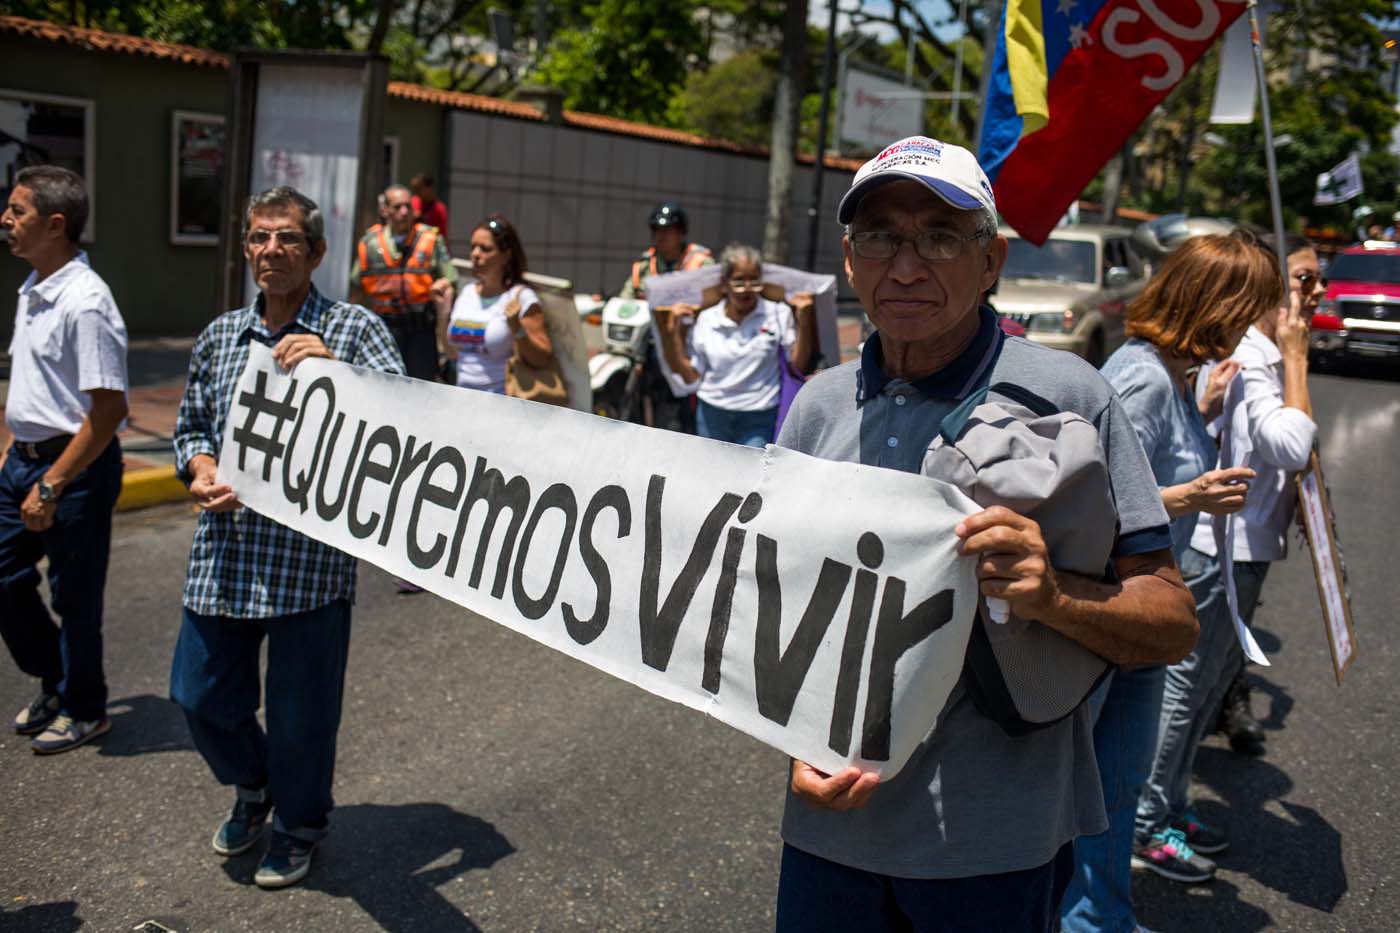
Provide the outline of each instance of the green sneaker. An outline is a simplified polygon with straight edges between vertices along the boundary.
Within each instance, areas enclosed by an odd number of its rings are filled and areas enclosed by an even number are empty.
[[[235,856],[246,851],[262,838],[266,821],[273,805],[265,790],[256,793],[239,788],[238,797],[226,820],[216,832],[212,840],[212,849],[221,856]]]
[[[258,866],[254,878],[255,884],[264,889],[283,888],[297,883],[307,875],[317,843],[300,839],[281,832],[274,831],[266,854]]]

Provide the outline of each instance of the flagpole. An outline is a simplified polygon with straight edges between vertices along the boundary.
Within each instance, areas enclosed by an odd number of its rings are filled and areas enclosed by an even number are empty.
[[[1256,0],[1248,0],[1248,11],[1251,33],[1251,42],[1260,101],[1266,163],[1278,262],[1283,280],[1286,298],[1289,291],[1289,278],[1287,268],[1287,251],[1272,127]]]

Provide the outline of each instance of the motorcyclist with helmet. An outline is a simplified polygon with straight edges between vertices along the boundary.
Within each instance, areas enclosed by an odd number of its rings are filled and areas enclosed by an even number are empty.
[[[657,206],[649,216],[652,244],[632,265],[631,273],[619,293],[622,298],[645,299],[643,281],[646,277],[674,271],[690,271],[715,262],[712,252],[702,245],[688,241],[688,216],[678,203],[667,201]]]
[[[633,262],[630,274],[619,293],[622,298],[645,300],[644,280],[650,276],[676,271],[689,271],[716,263],[711,250],[688,240],[688,215],[677,202],[667,201],[658,205],[649,216],[652,245]],[[643,421],[649,425],[695,434],[695,415],[691,397],[675,398],[661,368],[662,362],[655,341],[648,356],[642,391]]]

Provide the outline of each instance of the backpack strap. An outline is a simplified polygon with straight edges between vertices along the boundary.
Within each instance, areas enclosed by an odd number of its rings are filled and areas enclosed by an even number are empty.
[[[1047,399],[1017,384],[1005,382],[1001,382],[990,385],[983,385],[968,394],[960,404],[945,416],[940,425],[940,434],[946,444],[952,445],[961,434],[973,412],[992,393],[1010,399],[1041,417],[1046,417],[1061,413],[1060,409]]]

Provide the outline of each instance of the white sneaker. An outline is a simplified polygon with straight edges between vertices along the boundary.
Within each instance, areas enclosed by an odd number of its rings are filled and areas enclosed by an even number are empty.
[[[38,754],[54,754],[69,751],[109,731],[111,724],[110,718],[106,717],[91,721],[77,721],[65,713],[59,713],[43,732],[31,740],[31,748]]]

